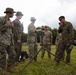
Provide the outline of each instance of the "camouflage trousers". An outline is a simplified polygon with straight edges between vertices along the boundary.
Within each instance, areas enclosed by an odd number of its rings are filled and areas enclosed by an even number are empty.
[[[43,58],[45,53],[45,51],[47,51],[49,59],[50,57],[51,59],[51,53],[50,55],[51,48],[50,44],[44,44],[42,47],[44,48],[40,51],[42,51],[41,58]]]
[[[65,50],[66,52],[66,63],[70,63],[70,57],[72,49],[67,48],[67,44],[62,42],[61,41],[58,45],[55,55],[55,61],[59,63],[60,61],[60,59],[61,61],[64,56],[65,54]]]
[[[14,64],[16,55],[14,48],[14,46],[7,46],[5,47],[0,45],[0,66],[1,68],[5,68],[7,66],[12,66]],[[8,58],[5,57],[9,56],[8,57]]]
[[[62,42],[63,41],[59,42],[56,44],[56,47],[55,58],[56,61],[58,54],[60,51],[58,51],[62,49],[62,44],[61,46]],[[65,56],[65,50],[62,56],[61,60],[64,60]]]
[[[33,57],[37,52],[37,44],[33,44],[31,42],[28,46],[29,52],[29,58],[32,59]],[[34,61],[37,61],[37,55],[34,59]]]
[[[21,53],[22,49],[22,43],[18,44],[19,43],[15,43],[15,47],[16,57],[16,61],[20,60],[19,59],[19,54]]]

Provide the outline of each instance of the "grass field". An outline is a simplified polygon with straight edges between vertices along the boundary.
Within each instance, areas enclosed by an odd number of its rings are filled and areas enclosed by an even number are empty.
[[[61,61],[59,65],[55,65],[54,60],[54,56],[51,56],[51,59],[48,59],[47,53],[45,53],[45,56],[43,60],[42,60],[40,56],[41,55],[41,51],[38,55],[38,62],[34,62],[34,61],[30,64],[28,66],[22,73],[23,74],[19,74],[19,73],[24,67],[28,62],[30,60],[28,59],[24,62],[20,62],[19,66],[17,67],[16,68],[16,72],[12,74],[9,75],[76,75],[76,47],[75,45],[72,51],[71,58],[71,64],[72,65],[68,66],[64,63],[62,62]],[[55,50],[55,46],[52,46],[52,49],[51,51],[54,55],[56,48]],[[26,50],[28,53],[28,47],[27,46],[23,46],[23,50]]]

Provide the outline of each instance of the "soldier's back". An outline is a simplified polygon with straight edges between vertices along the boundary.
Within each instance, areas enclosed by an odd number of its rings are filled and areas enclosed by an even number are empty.
[[[28,41],[29,42],[33,42],[31,43],[35,42],[36,35],[35,30],[36,30],[34,25],[30,24],[29,23],[28,30],[28,39],[27,37]]]

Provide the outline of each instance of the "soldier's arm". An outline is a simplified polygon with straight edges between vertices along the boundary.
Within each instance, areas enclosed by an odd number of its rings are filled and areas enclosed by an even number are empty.
[[[24,27],[22,23],[22,33],[24,31]]]
[[[73,26],[70,22],[69,25],[69,41],[71,45],[74,41],[74,33]]]
[[[21,41],[21,36],[22,34],[20,30],[20,25],[18,26],[17,35],[17,41],[20,45]]]
[[[20,26],[20,22],[18,20],[14,20],[13,22],[14,24],[14,28],[16,26],[17,29],[15,33],[17,37],[17,40],[21,40],[21,33],[20,29],[21,31]]]
[[[59,36],[58,38],[59,34],[58,36],[59,33],[57,31],[57,35],[55,41],[56,46],[58,42],[58,40]]]
[[[3,31],[7,29],[8,27],[9,26],[5,23],[4,23],[2,19],[0,19],[0,31]]]
[[[20,24],[18,27],[18,31],[17,36],[18,40],[21,40],[22,33]]]

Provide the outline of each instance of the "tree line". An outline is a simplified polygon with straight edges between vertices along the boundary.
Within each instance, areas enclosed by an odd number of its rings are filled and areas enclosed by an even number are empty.
[[[57,36],[57,33],[58,29],[57,28],[53,28],[53,30],[50,26],[49,29],[52,33],[53,38],[52,39],[52,43],[55,44],[55,40]],[[22,38],[22,42],[24,42],[22,43],[27,42],[27,33],[23,33]],[[37,34],[37,41],[39,44],[40,40],[40,32],[35,33]],[[76,40],[76,29],[74,29],[74,40]],[[41,27],[37,27],[36,29],[42,29],[43,27],[42,25]]]

